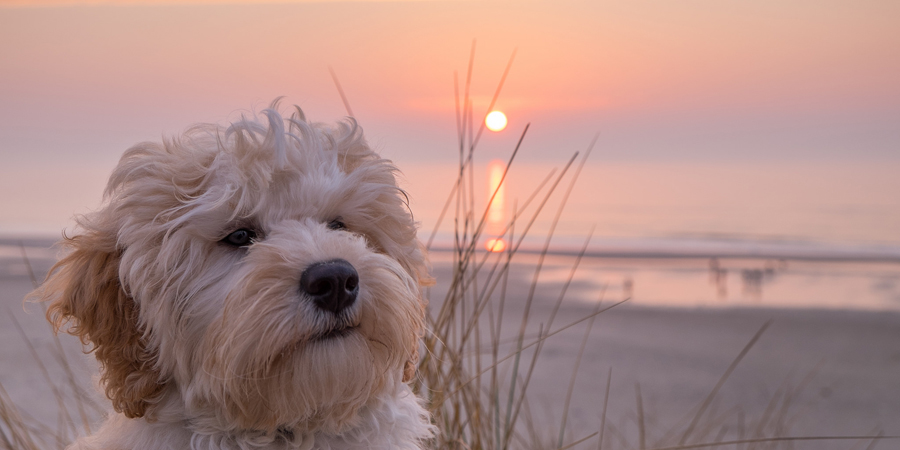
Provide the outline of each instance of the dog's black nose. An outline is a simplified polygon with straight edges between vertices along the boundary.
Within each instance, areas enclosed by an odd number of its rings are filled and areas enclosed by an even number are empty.
[[[300,286],[303,291],[310,296],[319,308],[337,314],[354,303],[359,291],[359,277],[357,271],[348,261],[341,259],[315,263],[307,267],[301,275]]]

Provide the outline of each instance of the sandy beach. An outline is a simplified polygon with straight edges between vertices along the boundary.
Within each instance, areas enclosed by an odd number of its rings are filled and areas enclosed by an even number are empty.
[[[702,422],[713,436],[724,429],[733,434],[738,426],[750,430],[764,420],[779,423],[781,436],[900,435],[900,312],[752,307],[653,307],[636,303],[618,306],[597,316],[578,372],[568,420],[569,438],[575,439],[595,432],[600,424],[607,374],[612,370],[608,415],[610,448],[638,448],[638,385],[647,444],[652,447],[672,440],[667,431],[681,429],[752,336],[769,320],[770,325],[720,390]],[[58,404],[25,340],[29,340],[55,382],[63,384],[52,337],[39,305],[22,305],[22,298],[33,288],[30,276],[14,246],[7,245],[0,261],[0,340],[0,383],[17,406],[52,429],[59,426]],[[587,321],[551,337],[541,351],[529,389],[529,405],[537,432],[556,437],[571,375]],[[503,325],[507,338],[519,327],[533,267],[525,264],[511,270]],[[530,315],[527,341],[533,338],[551,314],[560,283],[550,279],[538,288]],[[81,355],[79,342],[70,336],[62,336],[62,346],[80,384],[89,389],[95,365],[90,356]],[[564,301],[551,329],[555,330],[591,314],[596,305],[574,297]],[[40,277],[53,261],[53,253],[37,242],[27,247],[34,269]],[[868,441],[795,442],[794,448],[825,449],[867,448]],[[431,291],[432,307],[440,305],[440,294],[450,276],[449,265],[438,258],[433,269],[439,284]],[[875,448],[895,448],[896,442],[881,441]],[[512,350],[512,339],[506,338],[501,354]],[[611,289],[605,305],[619,300]],[[577,448],[596,448],[593,440]]]

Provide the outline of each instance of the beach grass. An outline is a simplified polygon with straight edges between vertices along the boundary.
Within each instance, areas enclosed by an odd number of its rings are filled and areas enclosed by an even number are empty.
[[[38,369],[39,375],[56,402],[57,427],[53,428],[27,414],[24,409],[15,404],[4,386],[0,382],[0,449],[33,450],[57,448],[64,448],[78,436],[90,433],[94,421],[105,413],[105,409],[95,401],[95,396],[85,389],[85,383],[76,374],[59,337],[48,322],[46,328],[46,334],[51,337],[50,354],[42,354],[13,314],[7,310],[8,316]],[[25,245],[20,243],[22,260],[32,287],[36,289],[39,285],[38,277],[28,256]],[[54,376],[48,367],[48,363],[55,365]],[[41,311],[45,311],[45,306],[41,304]]]

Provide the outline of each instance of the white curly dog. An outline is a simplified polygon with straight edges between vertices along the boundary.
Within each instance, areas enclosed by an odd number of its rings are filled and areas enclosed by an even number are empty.
[[[361,130],[352,118],[333,126],[307,122],[299,108],[289,117],[281,117],[276,103],[257,117],[243,118],[229,126],[199,125],[161,143],[140,143],[127,151],[111,175],[101,210],[78,218],[79,232],[64,243],[71,251],[56,265],[34,298],[50,302],[48,317],[56,326],[76,335],[93,350],[102,367],[100,381],[115,411],[96,434],[79,439],[70,449],[420,449],[433,434],[429,416],[407,383],[414,377],[425,312],[420,286],[432,282],[404,192],[397,187],[393,163],[379,157],[366,143]]]

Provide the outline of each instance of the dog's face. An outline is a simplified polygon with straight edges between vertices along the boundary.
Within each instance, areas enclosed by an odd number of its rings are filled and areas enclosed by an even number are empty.
[[[178,394],[188,415],[236,429],[313,429],[338,432],[353,424],[362,406],[409,374],[423,329],[424,309],[418,285],[429,281],[424,256],[415,235],[415,224],[394,179],[394,168],[368,148],[354,122],[331,128],[305,122],[301,112],[286,120],[273,110],[266,110],[264,121],[243,120],[226,129],[210,126],[194,127],[178,139],[134,146],[123,157],[110,179],[104,208],[79,220],[83,232],[68,241],[73,251],[56,266],[37,295],[52,302],[48,315],[57,326],[70,323],[69,330],[95,347],[106,389],[116,409],[129,417],[152,416],[164,397]]]

